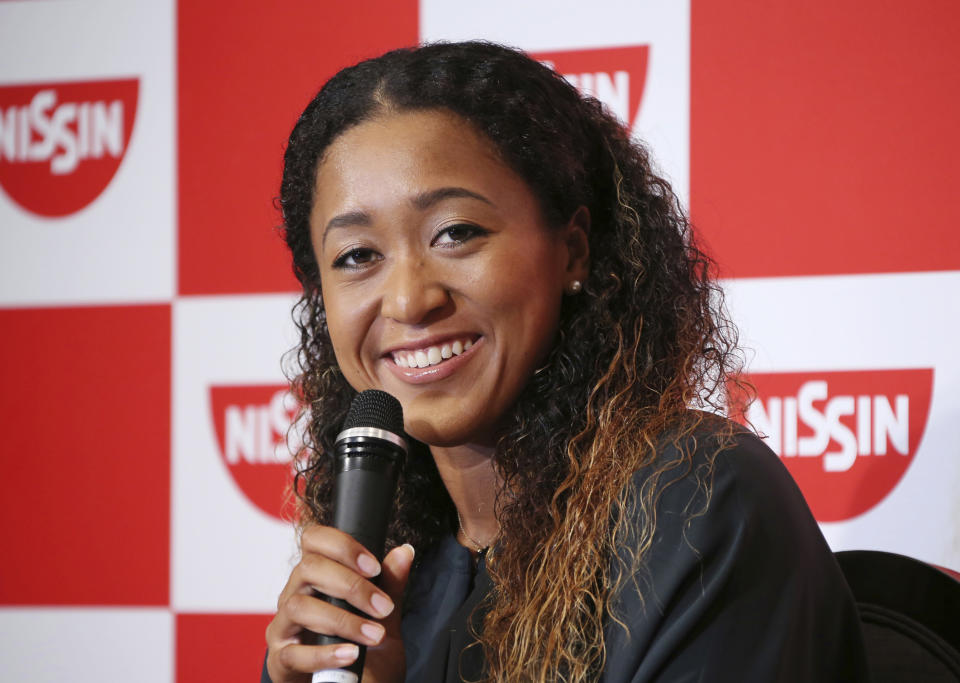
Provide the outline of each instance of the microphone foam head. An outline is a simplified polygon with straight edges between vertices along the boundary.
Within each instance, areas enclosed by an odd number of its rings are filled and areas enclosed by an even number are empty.
[[[343,424],[344,430],[356,427],[375,427],[399,435],[403,435],[403,416],[401,404],[395,397],[383,391],[372,389],[359,393],[354,399]]]

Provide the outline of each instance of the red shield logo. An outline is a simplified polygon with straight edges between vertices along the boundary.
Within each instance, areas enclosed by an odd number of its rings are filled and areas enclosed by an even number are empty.
[[[532,56],[551,67],[583,93],[597,98],[629,127],[633,126],[642,101],[647,74],[649,46],[637,46],[539,53]]]
[[[28,211],[45,217],[59,217],[74,213],[88,205],[103,192],[115,174],[128,147],[136,113],[139,83],[137,79],[7,86],[0,86],[0,184],[12,200]]]
[[[293,474],[293,454],[299,449],[295,430],[290,429],[297,412],[297,405],[286,386],[278,385],[261,386],[210,386],[210,404],[222,462],[236,484],[250,503],[265,513],[281,520],[290,520],[295,509],[290,490]]]
[[[886,497],[903,476],[913,459],[926,427],[933,384],[933,369],[778,373],[752,373],[748,378],[757,388],[758,396],[748,409],[745,417],[765,438],[766,443],[779,455],[801,489],[816,519],[822,522],[842,521],[866,512]]]

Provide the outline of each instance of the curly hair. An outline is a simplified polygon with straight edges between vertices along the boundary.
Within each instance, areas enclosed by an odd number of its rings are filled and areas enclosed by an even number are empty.
[[[741,385],[735,330],[724,312],[722,294],[713,280],[713,262],[699,249],[681,207],[669,184],[655,173],[647,151],[596,99],[585,97],[552,70],[515,49],[484,42],[430,44],[391,52],[342,70],[327,82],[301,115],[288,141],[280,199],[286,238],[303,291],[294,313],[300,332],[299,373],[291,382],[307,413],[307,433],[296,485],[303,521],[329,522],[333,442],[354,393],[337,366],[327,329],[317,261],[311,245],[309,220],[318,165],[330,143],[352,126],[391,111],[442,110],[458,114],[493,143],[502,160],[525,180],[540,204],[549,226],[561,226],[581,205],[590,211],[590,273],[579,296],[564,298],[556,341],[545,365],[532,376],[513,407],[492,459],[504,485],[497,498],[500,539],[488,566],[494,586],[480,632],[489,681],[589,680],[597,676],[605,662],[603,626],[614,614],[614,597],[635,576],[656,530],[656,503],[668,470],[683,476],[691,467],[690,448],[680,449],[682,459],[666,463],[656,461],[665,433],[680,445],[710,414],[690,409],[691,405],[722,413],[728,382]],[[456,513],[425,444],[416,443],[401,479],[388,544],[410,543],[422,551],[456,528]],[[617,548],[628,535],[633,539],[629,562],[617,561]],[[629,485],[633,473],[646,466],[652,470],[638,491]],[[697,472],[708,489],[710,475]]]

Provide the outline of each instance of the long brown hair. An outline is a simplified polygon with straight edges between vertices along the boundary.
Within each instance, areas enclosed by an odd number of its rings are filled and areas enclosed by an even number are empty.
[[[728,382],[740,382],[735,330],[724,314],[721,292],[712,280],[712,262],[702,253],[670,185],[653,171],[648,153],[596,99],[583,97],[556,73],[517,50],[479,41],[397,50],[341,71],[324,86],[297,121],[286,150],[281,199],[286,237],[304,293],[294,312],[301,334],[294,388],[309,414],[297,487],[304,519],[329,522],[333,441],[354,393],[337,367],[327,330],[317,263],[310,243],[309,220],[318,163],[331,142],[350,127],[388,110],[441,109],[459,114],[494,143],[504,161],[524,178],[538,199],[550,225],[562,225],[582,205],[591,212],[590,274],[580,295],[565,298],[555,347],[517,400],[492,459],[504,483],[496,506],[502,534],[488,568],[494,584],[480,636],[490,681],[591,680],[605,664],[603,624],[620,619],[614,610],[617,593],[634,582],[656,528],[656,501],[664,481],[686,475],[692,460],[685,440],[709,416],[689,406],[721,411]],[[424,444],[415,443],[401,481],[388,542],[409,542],[422,551],[456,528],[456,512]],[[656,460],[666,433],[679,446],[679,458],[668,463]],[[639,488],[629,483],[641,467],[650,470]],[[694,472],[708,489],[710,472]],[[626,556],[621,545],[632,538]]]

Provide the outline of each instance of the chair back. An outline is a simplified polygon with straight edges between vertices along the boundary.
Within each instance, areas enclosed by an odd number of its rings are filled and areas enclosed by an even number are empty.
[[[836,556],[859,608],[867,653],[873,679],[877,683],[925,682],[936,683],[960,683],[960,581],[931,565],[909,557],[886,552],[857,550],[837,552]]]

